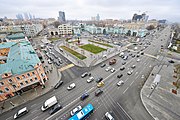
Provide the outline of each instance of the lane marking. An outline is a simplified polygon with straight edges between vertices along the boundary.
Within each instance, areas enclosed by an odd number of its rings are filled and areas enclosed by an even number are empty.
[[[34,120],[38,118],[38,117],[37,115],[36,117],[31,120]]]
[[[33,105],[30,106],[32,107],[37,106],[35,105],[37,104],[33,104]]]
[[[138,75],[134,78],[136,79],[140,76]]]
[[[37,110],[33,110],[31,113],[37,112],[39,110],[35,109]]]
[[[134,81],[129,85],[131,86],[134,82]]]
[[[6,119],[7,120],[8,120],[12,118],[12,116]]]
[[[125,91],[124,90],[123,94],[127,91],[129,87],[127,87]]]
[[[127,113],[121,106],[117,101],[117,104],[123,111],[129,118],[131,120],[133,119],[128,115],[130,114],[127,114]]]

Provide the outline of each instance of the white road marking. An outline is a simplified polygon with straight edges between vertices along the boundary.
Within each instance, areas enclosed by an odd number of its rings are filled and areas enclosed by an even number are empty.
[[[37,104],[33,104],[33,105],[30,106],[32,107],[37,106],[35,105]]]
[[[125,83],[128,79],[130,78],[126,78]]]
[[[134,81],[129,85],[131,86],[134,82]]]
[[[128,115],[130,114],[126,114],[128,113],[122,108],[118,102],[117,103],[117,104],[124,112],[130,119],[131,120],[133,119]]]
[[[39,110],[34,110],[30,113],[33,113]]]
[[[136,72],[135,75],[139,73],[137,72]]]
[[[136,79],[140,76],[138,75],[134,78]]]
[[[6,119],[7,120],[8,120],[12,118],[12,116]]]
[[[125,91],[124,90],[123,95],[127,90],[129,87],[127,87]]]
[[[38,118],[38,117],[37,115],[36,117],[31,120],[34,120]]]

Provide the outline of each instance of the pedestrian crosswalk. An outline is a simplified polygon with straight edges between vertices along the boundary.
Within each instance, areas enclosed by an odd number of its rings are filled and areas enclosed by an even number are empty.
[[[70,68],[74,66],[74,64],[69,64],[65,66],[57,70],[61,71],[60,72]]]
[[[157,59],[157,57],[149,54],[144,53],[146,54],[143,54],[149,57]]]

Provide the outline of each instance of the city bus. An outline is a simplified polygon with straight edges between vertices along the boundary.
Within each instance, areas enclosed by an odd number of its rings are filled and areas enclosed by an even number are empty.
[[[92,105],[93,104],[89,104],[86,106],[80,111],[76,114],[67,120],[84,120],[93,112],[94,108]]]

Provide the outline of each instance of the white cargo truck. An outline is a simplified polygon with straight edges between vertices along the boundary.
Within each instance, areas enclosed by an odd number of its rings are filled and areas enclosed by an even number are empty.
[[[52,97],[47,100],[46,100],[41,108],[42,111],[44,111],[53,106],[56,104],[57,104],[58,101],[57,100],[56,96],[54,96]]]

